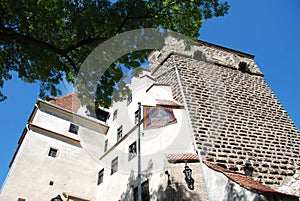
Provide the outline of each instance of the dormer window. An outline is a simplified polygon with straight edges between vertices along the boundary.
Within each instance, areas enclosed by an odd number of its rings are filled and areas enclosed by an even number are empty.
[[[69,128],[69,132],[74,134],[78,134],[79,126],[72,123],[71,123]]]
[[[106,122],[107,118],[108,120],[109,115],[110,114],[106,111],[97,107],[94,107],[90,105],[87,106],[87,112],[86,110],[87,115],[102,121],[105,122]]]

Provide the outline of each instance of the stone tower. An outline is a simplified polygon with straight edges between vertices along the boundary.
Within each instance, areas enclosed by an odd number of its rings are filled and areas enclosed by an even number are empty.
[[[297,176],[300,169],[300,134],[295,125],[264,79],[264,76],[254,61],[254,56],[201,41],[196,42],[188,48],[183,41],[168,37],[165,42],[166,46],[162,50],[153,52],[149,57],[150,70],[159,83],[172,85],[174,99],[181,103],[187,108],[194,137],[195,148],[203,160],[215,163],[224,168],[249,175],[255,180],[281,191],[300,196],[300,182]]]

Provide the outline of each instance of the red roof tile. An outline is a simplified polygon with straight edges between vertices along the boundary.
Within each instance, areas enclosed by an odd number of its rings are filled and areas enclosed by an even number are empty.
[[[185,153],[183,154],[167,154],[166,156],[168,160],[168,161],[177,162],[182,162],[186,161],[188,162],[199,161],[199,159],[197,154],[189,153]]]
[[[263,184],[259,182],[254,180],[250,177],[244,174],[238,173],[224,168],[218,165],[207,161],[203,161],[207,166],[222,173],[230,179],[242,186],[248,189],[264,193],[274,193],[291,196],[296,196],[279,192],[275,190],[270,187]]]
[[[57,98],[52,98],[52,99],[47,102],[49,102],[53,104],[63,108],[67,110],[72,111],[76,113],[80,107],[80,101],[76,94],[74,93],[73,93]]]
[[[166,106],[176,107],[180,107],[181,105],[174,101],[170,100],[156,99],[156,103],[157,105]]]

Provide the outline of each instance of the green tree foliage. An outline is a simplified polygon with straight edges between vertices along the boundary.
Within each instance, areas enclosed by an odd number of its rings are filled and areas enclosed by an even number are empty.
[[[83,61],[92,50],[103,42],[123,32],[135,29],[148,28],[162,28],[181,33],[196,40],[200,28],[204,19],[221,16],[227,13],[229,6],[226,2],[222,3],[217,0],[120,0],[116,1],[98,0],[1,0],[0,5],[0,87],[3,87],[5,81],[12,78],[12,72],[16,72],[19,78],[28,83],[40,82],[40,96],[44,99],[47,95],[56,96],[61,93],[56,87],[64,78],[69,82],[73,83]],[[121,57],[105,72],[98,84],[106,90],[97,89],[97,104],[108,106],[110,102],[112,92],[123,75],[121,66],[131,69],[139,66],[146,57],[147,51],[140,51]],[[3,101],[6,97],[0,91],[0,100]]]

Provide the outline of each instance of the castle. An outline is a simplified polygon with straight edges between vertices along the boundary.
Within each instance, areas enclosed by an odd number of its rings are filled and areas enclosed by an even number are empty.
[[[169,37],[161,50],[152,52],[149,56],[149,70],[143,70],[138,77],[133,77],[129,86],[131,93],[125,101],[115,102],[109,109],[97,108],[95,112],[87,106],[82,105],[75,93],[45,101],[41,100],[37,101],[19,141],[17,150],[10,165],[10,171],[1,191],[0,200],[36,201],[56,199],[74,201],[84,201],[137,200],[138,188],[138,148],[140,148],[142,200],[209,200],[213,201],[252,200],[287,200],[298,201],[300,194],[300,134],[284,109],[263,78],[263,74],[254,61],[255,56],[201,41],[196,41],[191,48],[186,48],[183,41]],[[157,111],[156,115],[149,113],[147,125],[144,120],[140,126],[138,103],[143,107],[143,117],[153,108]],[[163,122],[167,122],[160,126],[156,126]],[[138,142],[140,134],[140,146]]]

